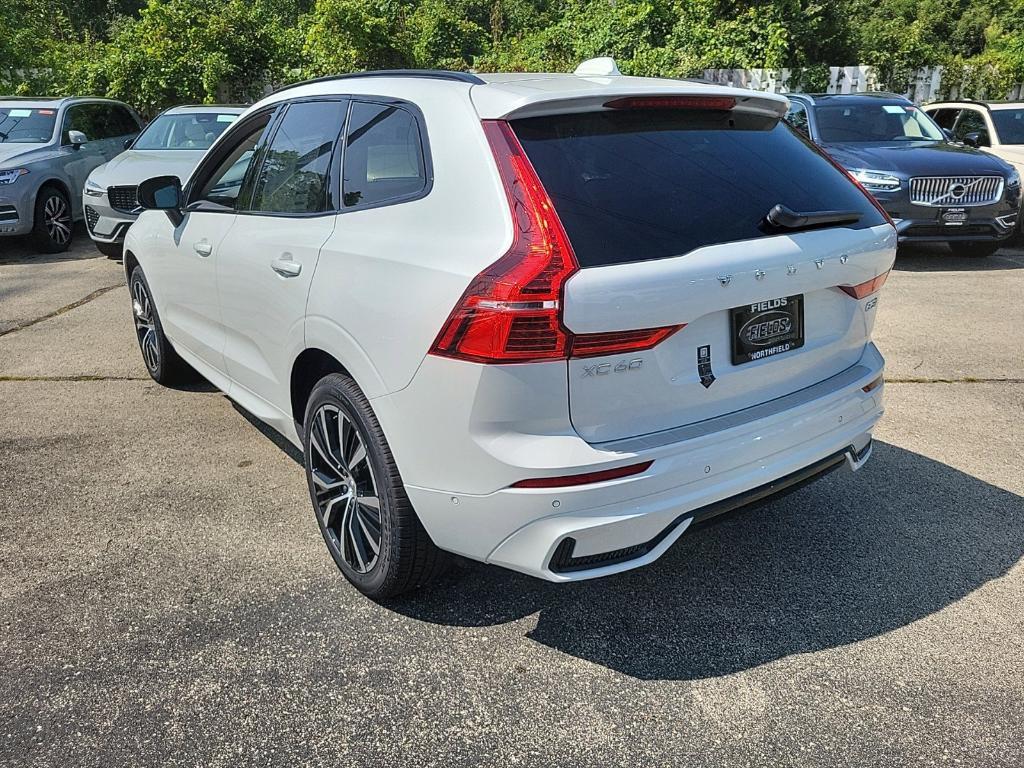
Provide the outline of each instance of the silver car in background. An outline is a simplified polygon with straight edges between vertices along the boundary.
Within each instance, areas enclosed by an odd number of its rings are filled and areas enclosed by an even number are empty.
[[[27,99],[0,97],[0,236],[31,235],[37,250],[49,253],[64,252],[70,245],[74,222],[82,219],[81,189],[91,171],[115,156],[140,133],[142,123],[134,110],[121,102],[96,98],[37,98]]]
[[[139,182],[155,176],[174,175],[184,182],[214,141],[247,107],[241,106],[215,105],[193,106],[177,106],[163,112],[151,122],[126,151],[94,170],[86,181],[83,192],[83,206],[90,235],[99,250],[108,256],[120,258],[126,232],[141,211],[138,205],[137,190]]]

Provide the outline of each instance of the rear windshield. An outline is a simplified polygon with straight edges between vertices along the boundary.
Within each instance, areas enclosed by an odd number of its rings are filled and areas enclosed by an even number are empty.
[[[853,184],[785,123],[751,114],[687,110],[631,110],[548,116],[514,121],[514,129],[556,207],[581,267],[602,266],[677,256],[710,244],[760,238],[778,233],[762,226],[767,212],[778,203],[797,211],[856,210],[862,214],[856,229],[882,224],[883,217]]]
[[[55,109],[25,108],[20,107],[0,106],[0,143],[45,143],[52,139],[57,113]]]

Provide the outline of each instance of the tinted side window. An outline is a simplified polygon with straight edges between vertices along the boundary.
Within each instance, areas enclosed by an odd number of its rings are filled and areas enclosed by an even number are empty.
[[[78,104],[68,108],[65,118],[62,142],[66,144],[70,142],[68,135],[71,130],[79,131],[85,134],[88,140],[92,141],[102,137],[97,135],[97,129],[94,112],[89,104]]]
[[[954,129],[955,138],[962,141],[965,136],[970,133],[979,133],[983,143],[987,143],[988,139],[988,130],[983,116],[979,111],[972,109],[963,109]]]
[[[303,102],[291,104],[276,130],[259,171],[254,188],[251,210],[280,213],[313,213],[328,210],[329,169],[335,144],[343,126],[347,102],[341,101]]]
[[[427,180],[424,156],[418,121],[410,111],[395,106],[353,102],[344,158],[343,181],[343,198],[345,207],[364,206],[405,199],[419,195],[427,188]]]
[[[784,119],[792,126],[803,133],[805,135],[809,135],[808,119],[807,110],[802,102],[792,101],[789,110]]]
[[[128,110],[120,106],[115,105],[110,107],[108,119],[114,136],[120,137],[139,133],[140,128],[135,119]]]
[[[774,234],[762,226],[768,210],[780,203],[798,211],[855,210],[861,214],[857,229],[881,224],[884,220],[869,200],[805,139],[777,120],[745,113],[686,110],[628,110],[539,117],[513,121],[513,127],[551,197],[582,267],[589,267],[673,257],[706,245],[765,237]]]
[[[229,142],[230,148],[210,173],[199,178],[199,192],[191,196],[190,202],[204,201],[227,210],[236,210],[242,191],[242,186],[262,135],[270,119],[270,115],[265,115],[262,119],[249,123],[235,136]]]
[[[929,116],[942,128],[948,130],[952,130],[954,124],[959,113],[959,110],[951,108],[944,108],[928,112]]]
[[[89,135],[90,139],[109,139],[120,135],[114,122],[112,106],[103,104],[93,104],[86,107],[90,114],[94,132],[95,135]]]

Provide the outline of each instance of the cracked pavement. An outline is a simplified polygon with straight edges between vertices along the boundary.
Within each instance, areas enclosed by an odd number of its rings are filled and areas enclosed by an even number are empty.
[[[360,597],[335,571],[314,522],[296,453],[210,388],[169,391],[149,381],[136,348],[120,265],[96,254],[81,233],[71,254],[41,258],[0,240],[0,766],[504,765],[958,765],[1024,765],[1024,428],[1024,251],[1004,251],[989,260],[959,260],[940,250],[902,254],[881,298],[875,339],[887,358],[887,414],[878,431],[875,455],[861,473],[838,472],[796,493],[684,537],[653,566],[604,580],[559,587],[479,564],[457,568],[432,591],[380,606]]]

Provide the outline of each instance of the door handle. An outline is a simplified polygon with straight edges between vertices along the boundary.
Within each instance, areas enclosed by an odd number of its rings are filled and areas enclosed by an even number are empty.
[[[209,242],[204,240],[194,243],[193,248],[197,254],[203,257],[207,257],[211,255],[213,248]]]
[[[302,265],[290,259],[290,254],[285,254],[271,262],[271,267],[275,272],[283,277],[296,277],[301,273]]]

